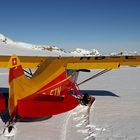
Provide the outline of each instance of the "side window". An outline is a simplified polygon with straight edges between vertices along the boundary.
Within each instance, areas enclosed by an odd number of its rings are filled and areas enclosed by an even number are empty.
[[[78,76],[78,72],[75,70],[67,70],[66,73],[67,73],[67,77],[72,76],[72,81],[75,82],[76,82]]]
[[[66,71],[67,77],[68,77],[72,75],[73,71],[74,70],[68,70]]]

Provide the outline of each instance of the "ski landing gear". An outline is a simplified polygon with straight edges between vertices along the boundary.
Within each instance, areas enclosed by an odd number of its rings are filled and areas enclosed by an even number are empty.
[[[82,97],[82,99],[80,99],[80,103],[83,105],[88,106],[86,105],[91,106],[95,100],[96,99],[92,96],[89,96],[87,93],[83,95],[85,96]]]
[[[14,138],[16,131],[15,123],[17,122],[17,118],[16,120],[15,118],[10,120],[5,124],[5,127],[3,131],[3,136],[7,138],[8,140],[12,140]]]

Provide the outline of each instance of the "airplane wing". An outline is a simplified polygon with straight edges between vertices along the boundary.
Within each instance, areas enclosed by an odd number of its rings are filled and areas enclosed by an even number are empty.
[[[51,57],[33,56],[19,56],[19,58],[23,68],[27,68],[34,69],[38,68],[41,64],[47,64],[55,62],[56,64],[57,60],[59,64],[61,61],[61,67],[62,65],[67,69],[115,69],[120,67],[121,66],[139,66],[140,64],[140,56],[104,56],[86,57]],[[9,68],[9,61],[11,56],[0,56],[0,68]]]

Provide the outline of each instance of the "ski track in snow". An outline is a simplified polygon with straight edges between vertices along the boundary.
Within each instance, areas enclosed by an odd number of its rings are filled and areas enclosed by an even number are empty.
[[[63,130],[62,139],[60,140],[68,140],[68,138],[73,137],[71,136],[76,135],[78,139],[78,135],[80,135],[83,140],[93,140],[95,139],[95,135],[94,131],[95,127],[91,127],[94,126],[90,124],[90,117],[89,108],[90,107],[86,106],[79,105],[79,106],[75,108],[75,109],[71,111],[67,114],[66,119],[63,126]]]
[[[69,120],[72,114],[72,111],[68,112],[68,113],[66,117],[66,120],[64,121],[63,128],[63,132],[61,138],[61,140],[66,140],[67,128]]]

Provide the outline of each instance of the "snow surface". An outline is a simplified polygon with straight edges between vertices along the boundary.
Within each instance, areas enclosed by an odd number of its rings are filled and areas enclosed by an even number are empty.
[[[128,67],[124,67],[118,70],[114,70],[91,81],[85,84],[80,86],[80,89],[85,92],[95,95],[96,99],[95,103],[91,108],[88,114],[88,107],[80,105],[73,110],[59,115],[54,116],[44,121],[28,123],[27,122],[17,123],[16,126],[17,131],[14,140],[47,140],[45,139],[52,140],[140,140],[140,85],[139,87],[140,79],[140,68]],[[94,71],[86,74],[81,73],[78,81],[80,81],[97,72],[98,71]],[[6,73],[2,74],[1,72],[0,81],[0,85],[7,86],[7,82],[3,82],[4,78],[6,81]],[[0,121],[0,132],[2,132],[4,124]],[[5,140],[1,135],[0,140]]]

